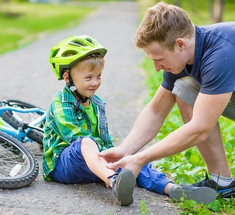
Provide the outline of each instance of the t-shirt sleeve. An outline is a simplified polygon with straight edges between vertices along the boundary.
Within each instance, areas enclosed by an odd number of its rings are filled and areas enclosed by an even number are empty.
[[[209,57],[202,59],[201,73],[202,77],[202,84],[200,92],[202,93],[209,94],[220,94],[235,91],[235,70],[234,72],[235,65],[235,61],[233,55],[228,50],[224,50],[218,49],[219,50],[215,50],[212,54],[208,55],[203,55],[205,56],[209,56]],[[225,49],[227,47],[225,47],[221,49]]]
[[[183,77],[187,75],[185,70],[184,69],[181,73],[176,75],[177,74],[173,74],[169,72],[164,71],[163,74],[163,80],[161,84],[161,86],[170,91],[172,91],[174,87],[174,82],[179,78]]]

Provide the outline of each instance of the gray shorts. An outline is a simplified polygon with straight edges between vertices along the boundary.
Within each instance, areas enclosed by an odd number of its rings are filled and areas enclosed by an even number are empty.
[[[173,94],[180,98],[182,100],[189,105],[193,107],[198,94],[200,90],[200,85],[195,82],[193,78],[189,76],[185,76],[175,81],[174,86],[172,93]],[[235,95],[233,94],[227,106],[222,114],[223,116],[232,120],[235,121]]]

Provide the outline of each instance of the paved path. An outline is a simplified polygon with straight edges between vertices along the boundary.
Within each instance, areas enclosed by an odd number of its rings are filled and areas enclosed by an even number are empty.
[[[36,42],[22,49],[0,56],[1,74],[0,97],[13,98],[24,100],[33,103],[42,107],[47,108],[55,92],[62,87],[64,83],[56,80],[51,70],[48,62],[49,48],[57,42],[70,35],[87,34],[95,38],[108,49],[108,55],[105,57],[106,63],[103,75],[103,83],[97,94],[101,96],[107,103],[107,114],[109,125],[111,135],[117,140],[116,145],[125,137],[130,129],[137,115],[143,106],[143,101],[146,95],[144,83],[144,73],[139,66],[141,62],[141,53],[134,48],[133,40],[138,21],[138,10],[135,2],[114,2],[99,6],[98,10],[89,15],[79,26],[40,39]],[[43,180],[40,171],[40,174],[35,182],[28,187],[21,189],[9,191],[0,190],[0,214],[95,214],[99,215],[104,214],[139,214],[140,210],[139,204],[142,198],[151,214],[177,214],[173,206],[167,201],[167,197],[136,187],[134,193],[134,203],[128,207],[120,207],[117,203],[110,189],[107,189],[101,184],[63,185],[52,182],[48,183]],[[41,161],[40,155],[38,156],[39,163]]]

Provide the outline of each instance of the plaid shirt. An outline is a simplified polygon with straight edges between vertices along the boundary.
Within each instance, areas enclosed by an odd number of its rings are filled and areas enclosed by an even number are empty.
[[[68,87],[66,86],[63,90],[58,92],[55,96],[50,106],[44,130],[44,135],[43,144],[44,148],[43,163],[44,180],[50,180],[49,174],[55,167],[60,153],[68,146],[79,137],[90,137],[98,143],[101,151],[113,147],[112,141],[110,136],[108,130],[105,114],[105,103],[97,96],[93,96],[91,99],[92,104],[96,114],[98,121],[98,131],[96,136],[92,136],[92,130],[91,123],[86,112],[84,108],[75,98]]]

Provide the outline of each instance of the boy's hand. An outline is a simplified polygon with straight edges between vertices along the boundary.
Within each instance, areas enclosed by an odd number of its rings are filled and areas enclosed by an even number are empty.
[[[99,153],[99,156],[103,158],[108,162],[115,162],[119,160],[125,156],[125,152],[121,147],[117,146],[118,147],[114,147],[103,151]]]

